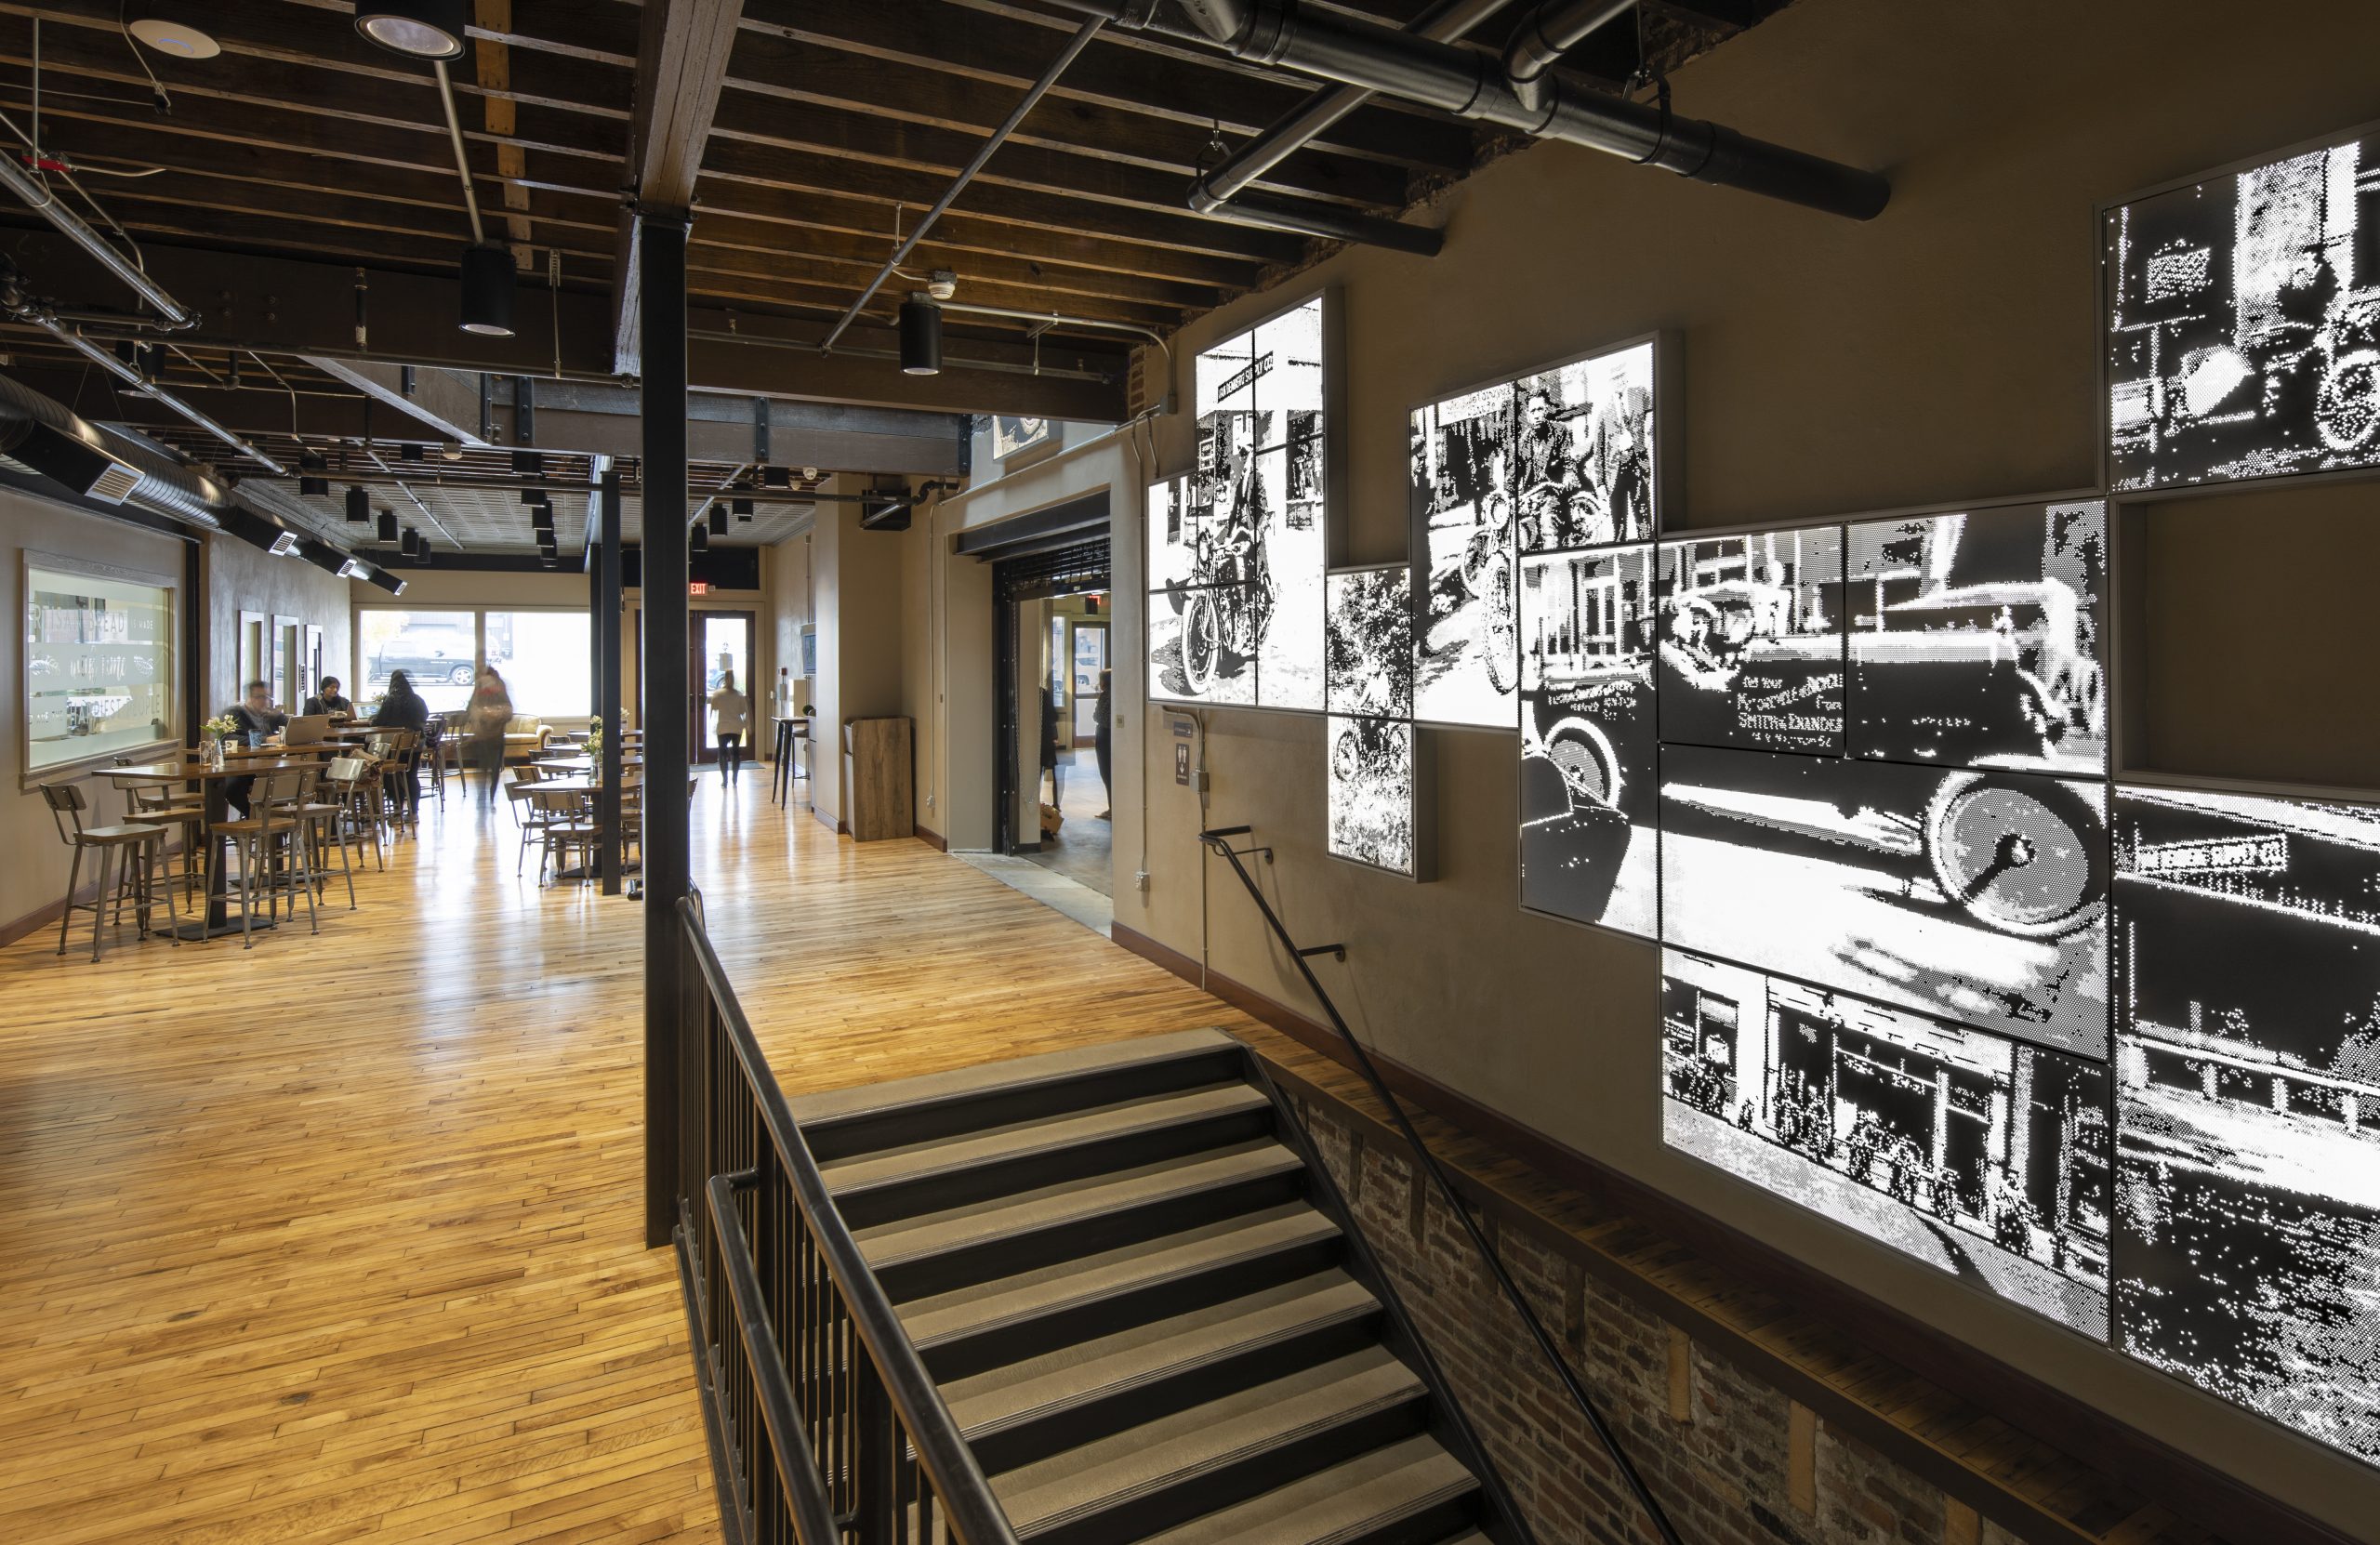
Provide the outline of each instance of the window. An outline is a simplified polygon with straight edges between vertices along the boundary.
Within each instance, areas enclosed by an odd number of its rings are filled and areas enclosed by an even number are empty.
[[[433,713],[457,713],[467,706],[477,673],[476,614],[469,610],[425,611],[370,607],[358,612],[358,654],[364,678],[355,695],[361,706],[375,706],[387,691],[393,673],[402,669]]]
[[[174,594],[171,587],[124,576],[28,565],[25,571],[25,771],[30,773],[180,738],[176,693]]]
[[[486,661],[502,674],[517,713],[550,720],[588,717],[593,713],[591,679],[592,646],[591,619],[585,611],[485,612],[484,615]]]

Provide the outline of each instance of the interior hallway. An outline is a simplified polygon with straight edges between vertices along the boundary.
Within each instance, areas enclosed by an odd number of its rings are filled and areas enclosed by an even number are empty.
[[[669,1254],[641,1249],[641,905],[514,877],[509,816],[496,812],[497,848],[452,786],[412,841],[324,913],[323,931],[195,945],[113,943],[97,968],[39,932],[0,954],[0,1537],[63,1545],[139,1538],[152,1545],[373,1538],[409,1543],[717,1538],[682,1304]],[[694,799],[694,868],[719,948],[788,1091],[823,1089],[1146,1032],[1250,1022],[1056,913],[919,842],[840,843],[806,809],[778,812],[757,775],[728,795],[712,775]],[[64,876],[64,851],[30,855]]]

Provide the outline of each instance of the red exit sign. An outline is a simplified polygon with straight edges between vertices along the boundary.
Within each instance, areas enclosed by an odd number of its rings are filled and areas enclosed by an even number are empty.
[[[713,588],[709,582],[691,581],[688,586],[689,596],[698,597],[709,595]]]

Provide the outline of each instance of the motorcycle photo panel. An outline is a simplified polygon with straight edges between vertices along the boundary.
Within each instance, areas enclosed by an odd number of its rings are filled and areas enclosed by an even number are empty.
[[[1851,995],[1679,949],[1664,950],[1662,988],[1663,1136],[1671,1146],[2096,1340],[2108,1336],[2110,1193],[2107,1064],[1869,1001]]]
[[[1659,934],[1658,737],[1652,666],[1658,623],[1657,561],[1653,545],[1642,544],[1521,557],[1519,595],[1521,752],[1519,763],[1521,904],[1524,909],[1649,938]]]
[[[1415,880],[1428,879],[1428,850],[1423,839],[1423,778],[1418,729],[1410,720],[1330,715],[1326,718],[1328,851],[1331,856]]]
[[[2380,1464],[2380,807],[2119,785],[2115,804],[2117,930],[2123,967],[2116,1037],[2118,1342],[2128,1354],[2329,1445]]]
[[[1660,634],[1658,651],[1660,737],[1664,742],[1836,755],[1842,750],[1844,721],[1844,607],[1842,528],[1829,524],[1660,544]]]
[[[1516,576],[1520,555],[1651,538],[1658,527],[1667,446],[1656,442],[1659,342],[1647,337],[1415,409],[1410,420],[1411,550],[1421,558],[1421,612],[1416,636],[1417,717],[1427,722],[1495,729],[1519,724]]]
[[[2380,134],[2368,129],[2131,199],[2102,211],[2102,258],[2109,485],[2132,490],[2365,468],[2380,463]]]
[[[2108,769],[2106,671],[2102,661],[2108,569],[2106,505],[2101,501],[2011,507],[1850,525],[1847,534],[1849,699],[1848,754],[1857,758],[2097,775]]]

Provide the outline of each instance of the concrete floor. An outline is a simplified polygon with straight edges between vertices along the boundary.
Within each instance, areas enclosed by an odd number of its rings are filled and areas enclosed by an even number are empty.
[[[1112,894],[1112,823],[1101,817],[1109,810],[1109,795],[1099,776],[1094,751],[1088,746],[1059,752],[1060,808],[1064,819],[1057,836],[1044,839],[1039,851],[1015,855],[1106,896]]]

